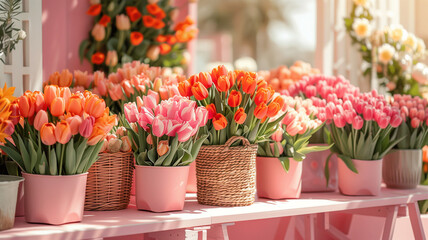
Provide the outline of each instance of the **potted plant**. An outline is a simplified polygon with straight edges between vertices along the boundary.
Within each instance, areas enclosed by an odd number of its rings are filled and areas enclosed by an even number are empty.
[[[283,110],[286,114],[279,127],[271,137],[271,140],[259,144],[258,152],[256,161],[257,179],[257,195],[261,197],[273,199],[296,198],[300,197],[302,182],[302,162],[307,153],[323,151],[329,148],[329,146],[309,146],[309,139],[323,126],[323,122],[314,116],[318,111],[316,107],[312,105],[312,100],[309,99],[303,100],[299,97],[294,98],[290,97],[282,96],[285,102]]]
[[[192,101],[185,97],[175,96],[168,100],[164,100],[159,104],[152,104],[152,101],[143,101],[137,110],[137,103],[128,103],[124,105],[125,116],[126,120],[122,119],[132,141],[132,147],[136,161],[136,204],[138,209],[159,212],[182,210],[184,205],[189,164],[194,161],[202,144],[206,139],[207,135],[198,137],[199,128],[206,125],[208,118],[208,111],[203,107],[197,107],[196,102]]]
[[[331,149],[339,158],[338,168],[339,180],[339,189],[342,194],[349,195],[378,195],[380,190],[382,171],[382,159],[403,137],[397,138],[396,134],[391,134],[392,130],[400,125],[403,121],[397,108],[389,106],[383,96],[378,95],[375,90],[369,93],[365,93],[342,102],[333,103],[333,102],[328,103],[326,107],[326,120],[331,122],[330,126],[331,136],[329,136],[329,141],[334,143]]]
[[[20,123],[15,125],[15,130],[10,141],[6,139],[5,145],[0,147],[22,170],[22,174],[25,179],[25,218],[27,222],[52,224],[57,225],[72,222],[82,221],[87,175],[87,171],[98,158],[98,154],[103,144],[103,140],[115,123],[115,116],[109,114],[109,109],[105,107],[105,101],[89,92],[71,94],[69,88],[60,88],[56,86],[50,85],[45,87],[44,93],[27,91],[18,99]]]
[[[359,88],[354,86],[347,80],[341,76],[332,76],[317,75],[304,77],[299,81],[289,87],[284,93],[293,96],[300,96],[307,99],[311,99],[314,105],[318,107],[320,113],[325,115],[325,107],[328,102],[343,99],[345,95],[351,95],[353,96],[359,94]],[[335,154],[330,157],[331,152],[330,148],[323,151],[314,153],[308,153],[303,163],[302,184],[302,192],[313,192],[336,191],[338,182],[337,177],[337,158]],[[329,130],[325,124],[320,131],[315,132],[313,136],[309,140],[309,146],[328,146],[326,137]],[[324,167],[329,156],[330,156],[329,162],[329,181],[325,185],[326,179],[324,172]]]
[[[413,97],[409,95],[400,95],[396,94],[391,100],[391,105],[399,108],[403,121],[392,133],[399,138],[404,138],[404,140],[400,142],[393,148],[389,154],[385,155],[383,166],[383,179],[388,188],[393,188],[410,189],[415,187],[420,183],[422,164],[422,150],[423,146],[427,145],[428,133],[428,128],[426,124],[427,117],[426,113],[427,103],[426,99],[422,99],[419,97]]]
[[[255,192],[255,161],[257,150],[257,143],[265,140],[275,132],[278,123],[282,120],[283,115],[271,123],[269,119],[276,116],[283,106],[283,102],[280,96],[275,97],[273,89],[267,86],[266,80],[258,79],[256,73],[240,71],[229,71],[223,66],[219,66],[210,73],[201,72],[180,83],[179,88],[181,95],[190,97],[196,101],[199,106],[205,106],[209,113],[209,120],[206,126],[202,128],[200,132],[208,135],[196,159],[197,193],[198,202],[202,204],[220,206],[241,206],[250,205],[254,202]],[[242,146],[237,142],[242,140]]]

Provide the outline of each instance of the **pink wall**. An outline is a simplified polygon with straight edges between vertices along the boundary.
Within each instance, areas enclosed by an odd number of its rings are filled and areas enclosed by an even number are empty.
[[[90,71],[92,66],[85,60],[81,66],[78,53],[80,43],[88,36],[89,32],[93,25],[93,18],[85,13],[90,5],[88,0],[43,0],[42,7],[43,57],[43,80],[47,80],[51,73],[67,68],[73,70],[77,69]],[[197,10],[197,3],[191,3],[187,0],[175,0],[175,4],[180,11],[178,21],[182,21],[189,13],[196,22]],[[189,51],[192,57],[195,55],[195,46],[196,42],[194,39],[189,45]],[[193,72],[193,63],[189,68],[189,72]]]

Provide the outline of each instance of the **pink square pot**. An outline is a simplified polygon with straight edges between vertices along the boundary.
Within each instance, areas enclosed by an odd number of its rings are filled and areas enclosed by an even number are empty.
[[[301,193],[302,178],[302,162],[300,162],[290,159],[290,167],[288,173],[284,170],[278,158],[264,157],[256,157],[256,175],[257,193],[258,197],[273,199],[282,199],[299,198]]]
[[[83,217],[87,175],[88,173],[73,175],[52,176],[48,175],[41,175],[22,173],[22,174],[25,179],[24,185],[25,189],[24,199],[25,209],[25,221],[32,223],[43,223],[57,225],[74,222],[80,222]]]
[[[139,210],[146,210],[156,212],[178,211],[183,209],[185,200],[186,188],[189,171],[189,166],[171,167],[143,166],[136,165],[135,171],[136,175],[136,205]]]
[[[345,195],[366,196],[375,196],[380,193],[382,177],[382,159],[378,160],[360,160],[352,159],[352,163],[353,162],[358,172],[358,174],[351,171],[345,164],[342,159],[338,158],[339,189],[341,193]]]

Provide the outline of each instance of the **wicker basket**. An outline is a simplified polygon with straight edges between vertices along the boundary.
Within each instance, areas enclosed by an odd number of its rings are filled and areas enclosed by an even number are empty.
[[[197,189],[197,199],[200,204],[218,206],[247,206],[254,203],[256,188],[256,162],[257,144],[250,145],[249,141],[245,137],[231,137],[224,145],[208,145],[202,146],[196,159]],[[229,147],[235,142],[241,140],[243,141],[244,146]]]
[[[134,165],[132,152],[119,152],[117,153],[103,153],[99,154],[100,158],[93,164],[89,170],[86,189],[85,210],[100,211],[119,210],[127,208],[130,200],[130,193],[132,182],[132,177]]]

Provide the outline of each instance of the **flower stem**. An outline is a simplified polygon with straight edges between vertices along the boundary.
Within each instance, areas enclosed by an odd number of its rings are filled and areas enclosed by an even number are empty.
[[[61,145],[61,155],[60,162],[59,175],[62,175],[62,169],[64,154],[64,150],[66,146],[65,144],[63,145]]]
[[[119,31],[119,36],[118,43],[117,47],[118,45],[118,52],[120,52],[125,39],[125,32],[123,31]]]

